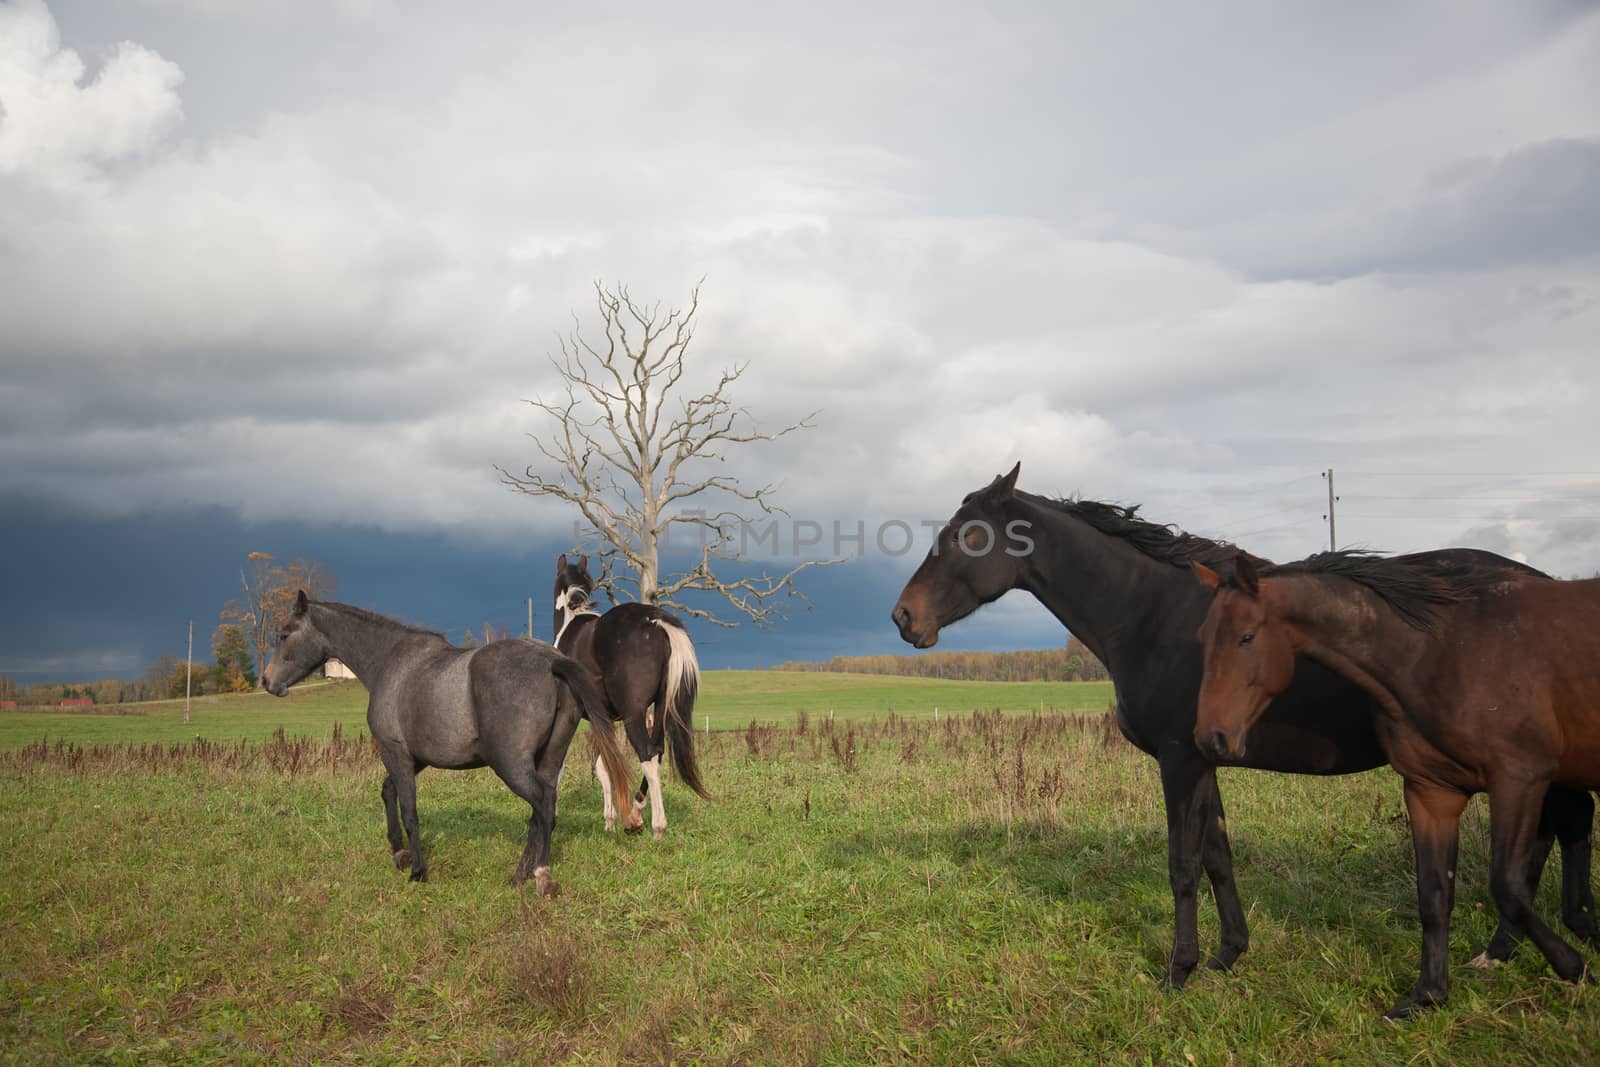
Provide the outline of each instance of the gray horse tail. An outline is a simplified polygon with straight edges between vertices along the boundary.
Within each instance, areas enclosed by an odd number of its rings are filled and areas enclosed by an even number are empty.
[[[671,758],[681,780],[702,798],[711,799],[700,778],[694,749],[693,710],[698,691],[699,673],[697,658],[691,639],[681,622],[674,617],[665,614],[652,620],[668,637],[670,652],[659,697],[668,737]]]
[[[615,728],[606,712],[604,701],[588,672],[582,665],[565,656],[557,655],[552,664],[552,671],[567,687],[578,702],[581,715],[590,722],[591,744],[601,760],[610,779],[613,795],[631,806],[631,788],[628,767],[616,739]],[[629,812],[624,814],[625,823],[629,822]]]

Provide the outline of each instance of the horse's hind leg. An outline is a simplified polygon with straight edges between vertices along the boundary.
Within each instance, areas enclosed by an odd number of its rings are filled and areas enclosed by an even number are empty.
[[[636,714],[631,710],[624,720],[625,730],[640,761],[643,777],[636,805],[641,807],[647,796],[651,806],[651,825],[654,839],[664,839],[667,827],[660,777],[661,756],[664,749],[664,723],[659,712],[652,708],[648,714],[641,708]]]
[[[1247,950],[1249,938],[1247,923],[1234,879],[1231,852],[1220,793],[1214,773],[1211,777],[1209,809],[1204,816],[1203,865],[1212,887],[1221,927],[1218,951],[1207,963],[1209,969],[1228,969]]]
[[[1582,956],[1544,923],[1534,911],[1527,877],[1529,856],[1538,830],[1540,810],[1545,790],[1544,783],[1524,778],[1493,783],[1490,790],[1491,822],[1491,888],[1501,915],[1509,923],[1527,932],[1559,976],[1567,980],[1578,980],[1586,967]]]
[[[529,803],[531,809],[525,846],[511,880],[512,886],[521,886],[531,875],[535,880],[540,895],[553,897],[559,893],[559,886],[550,879],[550,843],[554,811],[553,790],[534,773],[512,777],[501,775],[511,789]]]
[[[1562,856],[1562,907],[1564,924],[1575,934],[1590,944],[1600,944],[1600,933],[1596,929],[1590,877],[1591,836],[1594,808],[1593,800],[1586,790],[1553,785],[1547,793],[1541,811],[1536,838],[1530,847],[1527,874],[1530,898],[1535,897],[1553,844],[1560,841]],[[1484,968],[1492,962],[1507,960],[1524,939],[1525,934],[1501,916],[1491,941],[1484,951],[1470,961],[1472,966]]]
[[[1595,803],[1588,791],[1569,787],[1553,787],[1547,797],[1561,795],[1561,802],[1553,807],[1548,801],[1541,817],[1541,836],[1545,831],[1546,815],[1553,824],[1552,831],[1561,845],[1563,882],[1562,891],[1562,911],[1564,924],[1576,935],[1590,945],[1600,947],[1600,931],[1597,927],[1594,912],[1595,906],[1591,883],[1592,833]]]
[[[613,798],[610,778],[600,757],[596,756],[594,763],[594,772],[601,785],[603,801],[604,830],[613,832],[616,828],[616,819],[617,811]],[[636,832],[636,828],[629,826],[628,833]]]
[[[410,863],[410,856],[406,850],[397,805],[397,790],[393,775],[386,773],[382,786],[381,793],[385,809],[388,840],[392,857],[397,867],[403,869]]]

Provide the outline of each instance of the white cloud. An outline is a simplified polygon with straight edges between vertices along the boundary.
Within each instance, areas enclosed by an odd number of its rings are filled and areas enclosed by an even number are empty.
[[[93,78],[85,82],[86,66],[76,51],[62,48],[55,23],[42,0],[14,0],[0,5],[0,175],[18,175],[50,185],[75,183],[93,175],[100,165],[149,151],[182,117],[177,90],[183,76],[177,67],[150,50],[128,41],[117,44]]]
[[[1509,32],[1504,15],[1475,10],[1451,46],[1485,62],[1431,60],[1418,83],[1385,51],[1367,83],[1295,78],[1285,100],[1249,103],[1259,136],[1238,153],[1169,110],[1176,93],[1225,102],[1246,90],[1210,52],[1130,87],[1109,76],[1138,51],[1115,33],[1078,67],[1053,65],[1055,22],[1018,35],[996,16],[951,45],[966,16],[940,11],[906,34],[778,33],[755,24],[564,23],[506,29],[491,61],[427,79],[450,89],[403,105],[374,92],[259,115],[230,133],[171,144],[181,72],[143,46],[121,44],[91,81],[38,3],[0,7],[26,40],[0,45],[0,211],[1,487],[53,494],[112,512],[190,503],[223,504],[253,517],[294,516],[518,539],[530,525],[564,529],[569,517],[497,486],[490,465],[526,462],[532,412],[517,401],[551,385],[542,354],[590,300],[590,278],[624,279],[641,298],[679,301],[707,273],[697,357],[705,370],[750,360],[738,397],[769,427],[823,408],[818,428],[742,460],[749,480],[781,481],[796,514],[828,518],[944,518],[964,493],[1021,458],[1027,489],[1149,501],[1151,517],[1236,536],[1265,529],[1251,547],[1286,558],[1319,545],[1319,468],[1541,471],[1600,446],[1590,418],[1600,265],[1579,246],[1492,254],[1507,228],[1455,225],[1543,184],[1503,180],[1547,143],[1582,144],[1596,116],[1592,100],[1545,106],[1582,81],[1598,20]],[[1350,526],[1384,548],[1426,547],[1489,529],[1538,564],[1571,571],[1600,541],[1569,509],[1547,516],[1511,509]],[[1068,211],[976,210],[1000,170],[1028,183],[1061,182]],[[1420,181],[1464,157],[1490,160],[1464,184],[1454,213]],[[1300,42],[1317,71],[1341,71],[1350,52]],[[1346,264],[1334,282],[1281,280],[1303,266]],[[1491,123],[1454,111],[1501,91]],[[1080,208],[1110,220],[1093,237]],[[1411,273],[1369,273],[1388,256]]]

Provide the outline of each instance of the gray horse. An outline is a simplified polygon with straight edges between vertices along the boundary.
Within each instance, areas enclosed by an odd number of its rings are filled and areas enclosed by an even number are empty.
[[[466,769],[488,766],[532,808],[526,845],[511,882],[520,885],[532,874],[541,895],[556,896],[560,887],[550,879],[550,841],[555,819],[557,779],[580,716],[590,720],[590,734],[616,795],[628,796],[628,771],[601,698],[583,667],[545,644],[521,638],[497,641],[469,651],[456,648],[435,632],[418,629],[352,606],[310,601],[302,590],[263,676],[263,687],[278,697],[331,657],[346,663],[369,691],[368,725],[387,773],[382,788],[391,851],[398,867],[407,860],[401,820],[410,846],[411,881],[426,881],[427,870],[419,836],[415,781],[421,768]]]

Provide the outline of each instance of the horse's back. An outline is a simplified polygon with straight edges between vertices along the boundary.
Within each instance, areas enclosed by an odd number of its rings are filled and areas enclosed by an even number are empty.
[[[1468,632],[1455,634],[1448,653],[1455,656],[1462,689],[1461,703],[1466,708],[1492,707],[1521,738],[1544,737],[1559,753],[1558,780],[1600,788],[1600,579],[1531,583],[1491,590],[1478,599]]]
[[[383,698],[390,703],[406,747],[417,761],[437,768],[458,769],[481,766],[484,762],[478,753],[478,728],[469,686],[470,665],[479,650],[461,650],[443,643],[436,647],[416,651],[403,665]]]

